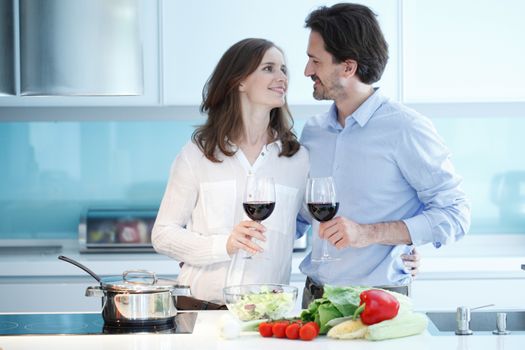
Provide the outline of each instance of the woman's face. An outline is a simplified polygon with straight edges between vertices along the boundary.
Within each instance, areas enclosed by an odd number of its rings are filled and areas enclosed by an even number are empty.
[[[259,66],[240,84],[239,90],[241,94],[241,98],[245,98],[250,103],[254,105],[261,105],[266,106],[270,109],[283,106],[285,103],[285,98],[287,90],[288,81],[286,68],[283,55],[277,48],[273,47],[266,51]]]

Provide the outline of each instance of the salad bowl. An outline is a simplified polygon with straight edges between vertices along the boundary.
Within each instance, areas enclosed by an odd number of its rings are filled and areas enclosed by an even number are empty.
[[[229,311],[241,321],[247,321],[265,319],[270,319],[275,320],[286,317],[288,313],[294,309],[298,293],[297,287],[279,284],[245,284],[247,285],[228,286],[223,289],[224,299]]]

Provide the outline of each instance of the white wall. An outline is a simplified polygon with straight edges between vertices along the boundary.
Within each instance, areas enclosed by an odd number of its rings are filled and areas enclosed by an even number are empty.
[[[525,101],[525,87],[522,81],[525,76],[525,66],[522,61],[525,51],[525,42],[522,38],[525,28],[523,17],[525,10],[525,2],[518,0],[496,1],[456,0],[427,1],[403,0],[403,73],[404,100],[411,102],[452,102]]]

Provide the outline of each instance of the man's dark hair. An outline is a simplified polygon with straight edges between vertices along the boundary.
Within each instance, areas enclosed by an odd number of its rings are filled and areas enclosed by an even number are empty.
[[[366,6],[349,3],[341,3],[328,7],[321,7],[310,14],[305,21],[305,26],[321,35],[325,44],[325,48],[334,58],[334,63],[339,63],[349,59],[355,60],[358,64],[357,74],[363,83],[370,84],[378,81],[382,75],[388,60],[388,47],[374,12]]]

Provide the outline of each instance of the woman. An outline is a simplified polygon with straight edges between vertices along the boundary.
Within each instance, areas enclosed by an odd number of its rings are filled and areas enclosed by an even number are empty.
[[[190,285],[194,298],[219,304],[223,303],[222,289],[225,285],[228,268],[234,257],[235,268],[243,271],[243,283],[289,283],[296,217],[301,207],[309,165],[307,152],[299,143],[292,129],[293,122],[286,103],[288,80],[283,54],[272,42],[262,39],[245,39],[233,45],[223,55],[204,88],[201,112],[208,114],[205,124],[199,127],[174,161],[165,194],[152,232],[152,242],[157,252],[183,262],[178,283]],[[248,175],[273,177],[276,185],[276,206],[270,217],[261,223],[247,220],[242,205],[245,182]],[[254,239],[264,241],[266,259],[240,259],[236,253],[241,249],[251,254],[260,254],[263,250]]]

